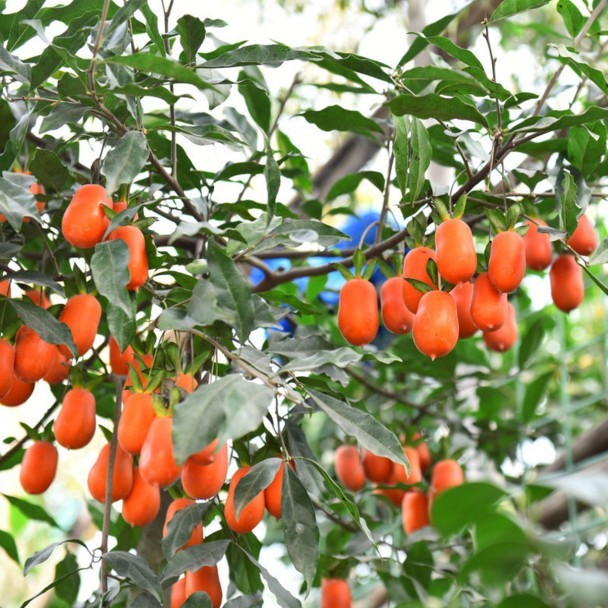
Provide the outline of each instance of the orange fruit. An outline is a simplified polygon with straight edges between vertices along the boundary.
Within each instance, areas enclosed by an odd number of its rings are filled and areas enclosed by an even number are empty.
[[[236,471],[233,476],[230,483],[227,497],[224,508],[224,515],[227,525],[235,532],[241,534],[245,534],[250,532],[259,524],[263,517],[265,505],[264,496],[264,491],[258,494],[248,503],[242,508],[240,514],[236,516],[234,501],[234,495],[239,482],[249,471],[251,467],[247,466],[243,466]]]
[[[33,392],[35,387],[35,383],[24,382],[14,375],[9,391],[0,398],[0,404],[7,406],[17,406],[23,404],[29,399]]]
[[[583,214],[578,218],[577,227],[569,238],[567,244],[580,255],[590,255],[595,251],[598,245],[598,236],[591,222],[585,214]]]
[[[59,384],[68,379],[71,366],[71,359],[62,354],[56,346],[54,361],[48,373],[44,376],[44,380],[49,384]]]
[[[475,273],[477,265],[477,259],[473,237],[470,227],[460,219],[449,219],[442,222],[437,228],[435,237],[436,261],[439,273],[444,280],[455,285],[469,281]]]
[[[383,323],[388,330],[396,334],[406,334],[411,331],[414,315],[405,304],[403,297],[403,285],[404,279],[398,276],[391,278],[384,282],[381,289],[381,311]]]
[[[417,530],[429,525],[428,508],[428,498],[426,493],[417,491],[410,491],[405,493],[401,506],[402,522],[405,533],[409,535]]]
[[[106,206],[113,210],[113,204],[106,191],[102,186],[95,184],[88,184],[82,186],[77,190],[66,209],[62,219],[61,229],[64,237],[71,245],[81,248],[91,248],[101,241],[110,222],[105,213],[103,207]]]
[[[53,432],[58,443],[67,449],[78,449],[87,445],[93,437],[96,429],[96,401],[92,393],[84,388],[76,387],[67,392],[64,397],[61,408],[53,426]]]
[[[526,266],[525,245],[522,237],[516,231],[510,230],[496,234],[491,244],[490,255],[488,266],[488,277],[494,288],[500,293],[510,293],[518,287],[525,275]]]
[[[535,270],[545,270],[551,263],[553,251],[551,241],[549,235],[538,231],[538,227],[547,225],[544,221],[538,218],[534,218],[534,221],[527,221],[526,223],[529,227],[523,238],[525,250],[526,264],[528,268]]]
[[[132,347],[130,345],[121,353],[119,346],[113,336],[110,336],[109,341],[109,350],[110,366],[114,374],[119,375],[127,375],[129,371],[129,365],[133,362],[135,354]]]
[[[363,488],[365,484],[365,473],[358,449],[354,446],[350,445],[342,445],[336,451],[335,466],[336,476],[345,488],[353,492],[357,492]]]
[[[199,465],[206,465],[212,463],[216,459],[218,452],[218,441],[219,440],[215,439],[207,446],[200,451],[190,456],[189,459]]]
[[[173,584],[171,590],[170,604],[170,608],[181,608],[186,600],[186,579],[187,578],[183,577]]]
[[[187,460],[182,470],[181,477],[181,481],[185,492],[191,497],[197,499],[209,499],[216,495],[221,489],[225,483],[228,470],[228,449],[225,443],[219,450],[214,461],[206,465],[200,465],[190,459]]]
[[[352,603],[351,592],[347,581],[343,579],[331,579],[323,578],[321,586],[321,601],[320,608],[350,608]]]
[[[167,510],[163,530],[163,539],[167,535],[169,523],[174,517],[175,513],[195,503],[195,501],[188,498],[177,498],[172,501]],[[181,548],[181,549],[202,543],[204,539],[204,536],[202,522],[193,527],[191,537]]]
[[[500,352],[504,352],[510,349],[516,342],[518,335],[518,330],[515,312],[513,305],[508,301],[507,319],[504,324],[498,329],[492,332],[484,332],[483,337],[484,341],[490,350]]]
[[[439,288],[430,278],[427,271],[427,266],[429,259],[436,260],[435,252],[427,247],[420,246],[412,249],[408,252],[404,259],[403,270],[402,275],[404,279],[409,278],[424,282],[433,289]],[[403,298],[406,305],[412,313],[416,313],[418,309],[419,303],[424,294],[406,280],[402,282]]]
[[[112,502],[126,498],[131,490],[133,483],[133,468],[132,457],[118,445],[116,447],[116,455],[112,479]],[[102,503],[105,503],[106,486],[106,482],[108,470],[110,450],[110,444],[106,443],[102,448],[94,464],[89,473],[87,480],[88,488],[93,498]]]
[[[14,379],[14,349],[11,343],[4,339],[0,339],[0,398],[4,397],[9,391]]]
[[[0,281],[0,295],[9,298],[11,297],[11,281],[9,280],[2,280],[4,281]]]
[[[117,432],[118,442],[121,447],[127,452],[134,455],[140,453],[149,431],[152,424],[156,418],[156,414],[154,410],[152,395],[145,393],[131,393],[125,398],[122,414],[119,423]]]
[[[456,303],[449,293],[438,291],[429,291],[421,298],[416,316],[413,325],[413,339],[418,350],[433,360],[438,357],[443,357],[453,350],[458,340],[459,334],[458,317]]]
[[[93,345],[97,332],[102,312],[101,305],[95,297],[89,294],[79,294],[69,298],[62,311],[59,317],[59,321],[65,323],[70,328],[74,342],[80,356],[84,355]],[[64,344],[58,347],[64,356],[70,357],[71,353]]]
[[[133,470],[133,483],[130,492],[123,501],[122,510],[122,515],[126,522],[133,526],[144,526],[152,522],[156,517],[160,509],[160,490],[156,487],[152,486],[145,481],[140,473],[139,468],[135,467]]]
[[[172,435],[172,417],[164,416],[155,418],[150,426],[146,437],[142,445],[139,462],[141,475],[149,484],[159,487],[166,487],[178,480],[182,468],[176,464],[174,455]]]
[[[584,291],[583,270],[577,263],[572,255],[565,254],[558,257],[553,263],[550,270],[550,275],[551,293],[553,301],[557,308],[565,312],[568,312],[578,307],[584,298]]]
[[[51,302],[43,291],[39,289],[34,289],[25,291],[24,295],[29,299],[35,304],[45,309],[49,308],[51,306]]]
[[[130,290],[135,290],[144,285],[148,277],[148,262],[145,243],[145,238],[141,230],[134,226],[120,226],[111,232],[108,237],[108,241],[120,239],[125,242],[129,250],[130,258],[128,264],[130,279],[126,287]]]
[[[500,328],[506,320],[507,312],[507,297],[505,293],[500,293],[495,289],[490,281],[487,273],[482,273],[477,277],[473,286],[473,292],[471,302],[471,317],[475,325],[483,331],[494,331]]]
[[[188,571],[185,577],[186,582],[185,587],[185,592],[186,598],[197,592],[205,592],[210,597],[212,608],[220,608],[222,601],[223,595],[218,572],[217,566],[205,566],[196,571],[192,572]]]
[[[47,441],[36,441],[25,451],[21,465],[19,480],[25,492],[32,494],[40,494],[46,491],[53,481],[56,474],[58,459],[58,453],[56,447]]]
[[[464,339],[468,338],[475,334],[478,330],[471,316],[471,305],[474,287],[473,283],[469,282],[465,282],[457,285],[450,291],[450,295],[455,299],[457,311],[459,334],[459,338]]]
[[[433,468],[431,479],[431,486],[436,495],[447,489],[464,484],[464,474],[462,468],[459,463],[454,460],[446,459],[447,460],[438,461]]]
[[[17,377],[25,382],[33,383],[43,378],[51,369],[55,361],[55,346],[44,341],[40,337],[32,328],[25,326],[21,326],[17,333],[14,351],[14,372]]]
[[[358,346],[370,343],[376,336],[379,326],[379,316],[376,290],[371,282],[360,278],[347,281],[341,288],[339,297],[338,326],[343,336],[350,344]]]

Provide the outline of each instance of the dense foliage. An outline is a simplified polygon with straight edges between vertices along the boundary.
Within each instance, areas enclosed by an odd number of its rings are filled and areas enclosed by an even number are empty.
[[[230,24],[186,15],[156,14],[145,0],[77,0],[66,4],[29,0],[20,11],[0,14],[2,93],[0,139],[0,402],[18,417],[50,385],[49,408],[35,425],[23,424],[24,437],[6,437],[1,469],[19,468],[23,496],[4,495],[14,516],[0,535],[0,546],[27,574],[55,559],[55,578],[45,590],[51,606],[260,606],[268,591],[282,608],[317,604],[323,587],[322,606],[351,605],[347,596],[398,606],[603,606],[608,590],[604,558],[607,490],[602,444],[586,461],[585,434],[600,421],[607,394],[605,189],[608,175],[605,57],[607,0],[503,0],[470,25],[471,50],[453,35],[455,26],[483,4],[472,2],[415,33],[397,66],[332,49],[230,41]],[[55,507],[36,497],[52,484],[67,449],[81,449],[93,466],[80,487],[101,544],[70,537]],[[360,170],[324,179],[302,151],[297,130],[342,133],[353,146],[372,149]],[[527,91],[516,69],[508,79],[496,78],[502,58],[524,44],[544,79]],[[17,547],[27,519],[56,529],[56,542],[24,560]],[[263,548],[278,543],[300,590],[293,594],[263,558]],[[540,438],[565,454],[551,470],[536,469],[524,453]],[[266,78],[296,63],[302,67],[290,87],[273,91]],[[89,599],[79,599],[80,578],[99,571],[100,585]],[[373,210],[362,213],[360,192],[373,193]],[[429,178],[434,170],[449,176],[446,188]],[[216,564],[231,583],[219,584]],[[382,170],[370,161],[377,152]]]

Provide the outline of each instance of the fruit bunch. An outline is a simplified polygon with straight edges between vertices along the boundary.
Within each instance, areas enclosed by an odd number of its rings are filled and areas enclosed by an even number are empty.
[[[545,223],[538,218],[529,219],[521,229],[514,229],[519,211],[507,214],[507,223],[496,217],[491,218],[497,231],[490,243],[486,269],[478,258],[473,233],[462,217],[466,201],[456,207],[455,217],[451,217],[442,204],[436,203],[440,214],[434,236],[435,249],[423,245],[425,224],[414,218],[411,225],[416,236],[416,244],[404,257],[401,274],[390,278],[381,286],[380,307],[383,323],[388,330],[396,334],[412,333],[416,348],[433,360],[451,353],[459,339],[469,338],[480,331],[489,350],[500,352],[508,351],[517,341],[518,333],[515,309],[507,295],[516,291],[525,276],[526,268],[543,271],[551,264],[550,279],[553,302],[561,311],[568,312],[578,307],[584,298],[583,270],[570,251],[582,256],[591,254],[597,248],[598,236],[586,215],[580,215],[577,227],[567,241],[568,252],[560,255],[553,261],[553,250],[549,234],[541,230]],[[359,257],[355,256],[355,265],[359,264],[356,277],[351,277],[341,289],[338,314],[338,326],[343,336],[350,344],[360,346],[373,342],[379,328],[380,319],[376,290],[368,279],[370,272],[360,273],[362,253]]]

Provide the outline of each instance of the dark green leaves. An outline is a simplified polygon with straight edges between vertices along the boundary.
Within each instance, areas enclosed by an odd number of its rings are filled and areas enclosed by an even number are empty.
[[[393,116],[396,127],[394,149],[397,181],[406,202],[414,202],[423,190],[426,171],[430,164],[432,156],[432,149],[428,132],[421,121],[416,118],[410,118],[402,116]]]
[[[278,458],[270,458],[262,461],[253,466],[244,477],[240,479],[236,487],[234,497],[234,501],[235,517],[239,517],[242,509],[256,496],[266,488],[274,479],[278,471],[282,461]]]
[[[35,153],[34,157],[28,166],[30,170],[42,184],[55,190],[60,191],[68,177],[68,171],[64,164],[54,152],[38,148]]]
[[[345,403],[327,395],[316,391],[308,391],[315,404],[331,418],[346,434],[353,436],[360,442],[362,446],[377,455],[386,457],[395,462],[404,465],[409,469],[409,464],[405,456],[401,445],[397,437],[389,430],[372,416]]]
[[[239,76],[238,91],[243,96],[249,112],[254,121],[259,125],[267,135],[270,129],[271,111],[271,104],[268,92],[265,87],[256,80],[243,71]]]
[[[125,242],[120,239],[106,241],[98,244],[91,259],[91,268],[96,287],[100,294],[107,298],[111,304],[121,309],[125,314],[130,315],[132,310],[130,298],[126,286],[130,280],[130,273],[128,267],[130,256],[129,250]]]
[[[577,222],[580,211],[577,205],[577,185],[572,174],[568,172],[564,172],[561,184],[561,189],[557,188],[558,202],[561,208],[561,216],[563,228],[567,234],[571,235],[577,227]]]
[[[130,184],[141,171],[148,156],[148,149],[145,135],[139,131],[129,131],[121,138],[115,147],[110,150],[106,156],[103,166],[102,172],[106,177],[106,188],[109,194],[113,194],[121,184]]]
[[[304,60],[310,59],[311,55],[308,51],[293,49],[281,44],[273,44],[271,45],[250,45],[227,51],[215,58],[204,63],[199,67],[206,68],[221,68],[252,65],[268,65],[277,66],[286,61],[299,59]]]
[[[120,576],[128,579],[137,587],[151,594],[157,600],[162,603],[162,592],[158,578],[150,568],[148,564],[143,558],[125,551],[113,551],[104,555],[103,558],[114,571]]]
[[[0,530],[0,545],[11,559],[18,564],[20,564],[18,552],[15,541],[12,535],[4,530]]]
[[[266,386],[246,381],[240,374],[233,374],[224,377],[210,384],[201,386],[175,408],[173,424],[173,437],[175,448],[175,458],[182,463],[187,457],[208,445],[217,437],[220,445],[228,439],[236,439],[256,429],[261,421],[273,399],[274,392]]]
[[[415,116],[422,119],[432,118],[446,121],[457,119],[475,122],[484,126],[487,126],[486,118],[473,106],[465,103],[457,98],[447,97],[436,94],[417,96],[403,93],[391,101],[389,105],[392,113],[398,116],[409,115]]]
[[[166,535],[162,540],[162,546],[164,555],[168,558],[175,554],[177,550],[184,546],[191,536],[193,528],[202,522],[202,517],[211,505],[208,501],[207,503],[195,503],[177,511],[169,522]]]
[[[191,15],[184,15],[178,19],[176,29],[179,35],[183,51],[179,59],[188,64],[196,62],[196,55],[205,38],[206,34],[205,26],[201,20]]]
[[[264,171],[264,175],[266,180],[268,200],[267,222],[269,223],[274,215],[276,205],[276,201],[280,186],[281,174],[279,167],[270,148],[268,148],[266,165]]]
[[[532,9],[541,7],[549,3],[550,0],[504,0],[493,13],[491,17],[491,21],[497,21],[501,19],[506,18],[521,12]]]
[[[218,541],[206,541],[199,545],[188,547],[180,551],[171,558],[168,562],[160,577],[164,586],[169,583],[173,582],[183,573],[187,571],[195,571],[205,566],[211,566],[215,565],[222,559],[225,554],[230,541],[228,540],[220,540]]]
[[[25,188],[4,178],[0,178],[0,213],[4,215],[13,229],[18,232],[21,228],[22,222],[24,217],[30,217],[37,218],[37,211],[34,196]]]
[[[331,201],[341,195],[349,194],[355,191],[363,180],[368,180],[382,193],[384,189],[384,177],[381,173],[374,171],[362,171],[355,174],[351,174],[344,177],[335,182],[326,197],[326,201]]]
[[[382,128],[372,119],[366,117],[357,111],[345,109],[339,106],[330,106],[318,111],[312,110],[308,110],[302,113],[302,116],[310,123],[325,131],[331,131],[335,130],[353,132],[368,136],[371,136],[376,133],[383,134]]]
[[[317,527],[314,508],[306,490],[291,467],[286,466],[284,470],[282,494],[282,517],[284,524],[284,539],[288,554],[295,568],[304,575],[309,591],[316,573],[319,556],[319,532]]]

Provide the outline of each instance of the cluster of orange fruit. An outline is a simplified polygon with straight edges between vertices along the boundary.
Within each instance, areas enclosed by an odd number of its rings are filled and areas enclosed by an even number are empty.
[[[362,456],[354,445],[341,445],[336,452],[335,471],[338,478],[345,488],[353,492],[357,492],[363,489],[367,481],[375,485],[374,493],[386,497],[396,507],[401,509],[402,521],[404,530],[408,535],[429,524],[430,511],[434,497],[447,489],[464,483],[464,473],[459,463],[451,459],[440,460],[433,465],[431,455],[427,445],[417,434],[413,439],[415,446],[404,446],[403,450],[409,462],[410,468],[409,475],[403,464],[396,463],[389,459],[364,450]],[[429,492],[425,492],[418,488],[404,490],[396,486],[400,484],[412,486],[423,482],[424,474],[430,472]]]
[[[570,253],[560,255],[553,261],[553,249],[549,235],[537,229],[545,224],[541,219],[527,220],[528,229],[523,237],[513,229],[500,232],[492,239],[487,272],[476,275],[478,261],[471,229],[462,219],[445,219],[437,228],[435,235],[435,250],[421,245],[411,249],[404,258],[402,275],[386,280],[381,289],[381,311],[384,324],[389,331],[398,334],[412,333],[416,347],[432,359],[444,356],[453,350],[459,339],[468,338],[481,329],[486,346],[500,353],[513,347],[518,335],[515,311],[506,296],[519,287],[527,268],[543,271],[551,264],[550,279],[553,302],[562,311],[568,312],[578,307],[584,298],[583,270]],[[369,281],[358,277],[346,282],[341,290],[337,324],[344,338],[353,345],[366,345],[376,337],[380,322],[376,290]],[[589,255],[597,248],[598,237],[588,217],[584,214],[579,217],[577,228],[567,241],[568,247],[580,255]],[[438,275],[434,280],[429,273],[429,263],[436,264]],[[441,291],[441,278],[454,287],[449,292]]]

